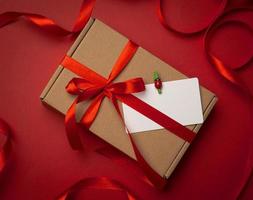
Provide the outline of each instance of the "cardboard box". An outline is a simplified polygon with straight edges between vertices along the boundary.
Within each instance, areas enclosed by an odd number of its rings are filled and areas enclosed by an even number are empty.
[[[128,39],[119,33],[109,27],[97,19],[91,19],[81,33],[67,54],[79,62],[84,64],[103,76],[108,77],[112,67],[126,43]],[[134,140],[143,156],[153,169],[163,177],[168,178],[171,174],[186,151],[189,146],[189,143],[164,129],[151,131],[133,134]],[[186,76],[176,70],[172,67],[142,48],[140,46],[130,62],[121,74],[116,78],[115,82],[122,81],[136,77],[143,77],[145,84],[153,83],[152,73],[156,70],[160,72],[162,81],[175,80],[186,78]],[[118,115],[112,104],[105,98],[102,104],[99,112],[95,120],[90,129],[95,134],[132,158],[136,159],[129,139],[121,123]],[[41,98],[42,102],[54,108],[63,114],[65,114],[75,98],[75,96],[70,95],[65,91],[65,87],[70,80],[76,75],[61,66],[59,66],[42,93]],[[203,87],[200,87],[201,97],[204,119],[206,119],[215,104],[217,100],[216,96],[211,92]],[[77,112],[77,118],[80,119],[88,103],[80,103]],[[193,125],[186,127],[197,133],[202,125]]]

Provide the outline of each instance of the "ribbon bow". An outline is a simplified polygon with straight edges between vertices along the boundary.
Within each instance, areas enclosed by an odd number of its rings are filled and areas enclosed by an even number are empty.
[[[119,111],[118,102],[117,104],[116,96],[129,94],[144,91],[145,87],[144,82],[142,78],[136,78],[128,80],[124,82],[113,83],[113,81],[125,67],[132,57],[137,49],[137,45],[132,42],[128,42],[115,64],[108,78],[107,79],[98,74],[82,64],[67,56],[63,60],[62,65],[81,77],[82,78],[74,78],[70,81],[66,87],[67,92],[74,95],[78,95],[74,102],[69,109],[66,115],[65,122],[68,135],[69,141],[73,149],[81,149],[82,147],[78,133],[78,128],[76,124],[75,115],[76,105],[81,102],[89,100],[92,100],[90,104],[79,123],[88,129],[94,121],[104,97],[108,97],[114,105],[117,111]]]
[[[132,95],[132,93],[144,91],[145,89],[144,83],[142,78],[135,78],[122,82],[112,83],[115,79],[123,70],[134,55],[138,47],[135,43],[128,41],[113,67],[108,79],[105,78],[84,65],[67,56],[62,61],[61,65],[81,77],[79,78],[74,78],[67,84],[66,88],[67,92],[77,96],[67,112],[65,119],[65,123],[69,142],[73,149],[80,150],[82,149],[82,144],[78,134],[80,125],[88,130],[95,119],[101,104],[104,98],[108,97],[113,104],[121,119],[128,133],[129,133],[123,119],[117,100],[119,100],[152,120],[179,137],[189,142],[193,140],[195,136],[195,133],[178,123],[166,115]],[[165,182],[161,176],[154,171],[144,159],[136,146],[131,134],[128,134],[138,161],[149,177],[156,186],[162,186]],[[79,123],[76,123],[75,114],[77,104],[84,101],[88,101],[91,100],[90,104],[83,115]]]
[[[88,78],[90,79],[78,78],[74,78],[70,81],[66,87],[67,92],[73,95],[77,95],[77,103],[79,103],[83,101],[96,97],[88,108],[85,115],[83,116],[87,116],[90,112],[87,112],[94,108],[93,105],[97,102],[101,102],[102,98],[103,99],[106,95],[113,103],[116,98],[114,97],[117,95],[121,95],[135,93],[140,92],[145,90],[145,86],[142,78],[136,78],[128,80],[124,82],[112,83],[109,80],[109,79],[105,82],[101,84],[97,84],[97,83],[93,81],[93,77]],[[91,122],[83,119],[82,121],[85,126],[88,127],[91,125]],[[99,108],[95,107],[94,107],[95,110],[96,108],[96,114]],[[94,116],[90,115],[93,120]]]

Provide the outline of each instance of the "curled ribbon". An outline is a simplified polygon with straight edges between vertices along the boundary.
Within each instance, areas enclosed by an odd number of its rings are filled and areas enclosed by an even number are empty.
[[[132,95],[132,93],[143,91],[145,88],[143,80],[139,78],[132,79],[124,82],[112,83],[112,82],[122,71],[126,66],[137,50],[138,46],[129,40],[115,63],[109,76],[108,79],[103,77],[84,65],[67,56],[63,60],[61,65],[72,72],[81,77],[82,78],[73,78],[66,87],[67,92],[77,96],[75,100],[66,113],[65,122],[66,129],[69,141],[73,149],[80,150],[82,149],[82,145],[78,129],[82,126],[84,130],[88,130],[92,124],[99,110],[101,104],[104,98],[108,97],[114,106],[121,120],[127,131],[135,153],[137,160],[140,164],[150,179],[157,187],[162,188],[165,184],[165,179],[164,179],[152,169],[142,156],[135,143],[124,122],[117,100],[121,101],[155,122],[174,134],[190,143],[195,138],[195,133],[180,124],[154,108]],[[92,100],[81,119],[79,123],[76,123],[75,112],[77,104],[83,101],[87,101],[88,100]]]
[[[0,120],[0,135],[4,137],[4,141],[0,146],[0,172],[2,172],[4,168],[9,157],[9,155],[11,151],[11,145],[10,132],[10,128],[6,122],[1,119]]]
[[[85,72],[84,73],[85,67],[70,58],[65,57],[64,61],[67,67],[71,70],[71,66],[77,66],[78,72],[76,73],[82,77],[81,79],[73,79],[67,87],[68,92],[79,96],[74,103],[75,104],[90,98],[94,98],[93,103],[86,112],[81,121],[86,128],[90,126],[95,118],[101,103],[104,97],[108,97],[114,105],[122,120],[122,117],[115,99],[117,99],[129,105],[138,111],[143,113],[148,117],[152,119],[154,115],[153,114],[154,110],[130,94],[132,92],[141,91],[143,86],[140,79],[133,79],[123,83],[112,83],[115,75],[121,72],[116,70],[116,74],[112,73],[111,72],[112,80],[108,81],[111,78],[102,81],[103,77],[95,76],[99,84],[97,85],[92,81],[83,78],[87,72],[90,73],[90,69]],[[95,1],[96,0],[84,0],[78,17],[71,31],[65,29],[58,25],[53,20],[41,15],[31,13],[19,12],[5,12],[0,15],[0,28],[17,20],[21,17],[29,21],[38,26],[56,33],[69,34],[74,34],[80,32],[90,17]],[[237,85],[242,85],[236,76],[235,72],[232,72],[221,60],[214,56],[209,51],[209,47],[208,43],[214,30],[222,25],[215,25],[219,15],[215,16],[212,23],[207,27],[191,32],[181,32],[168,25],[164,17],[162,6],[162,0],[158,0],[159,4],[157,9],[158,17],[163,26],[169,30],[176,33],[186,35],[197,33],[206,30],[204,41],[204,47],[210,62],[224,78]],[[72,190],[76,191],[80,186],[85,187],[94,187],[98,189],[106,189],[109,184],[114,185],[116,189],[123,190],[128,193],[126,188],[119,183],[103,177],[95,178],[85,179],[72,186],[61,198],[61,200],[67,200],[72,194]],[[189,142],[191,142],[195,135],[187,129],[175,123],[160,113],[160,118],[153,120],[167,128],[175,134]],[[68,137],[72,147],[76,149],[81,149],[82,147],[79,136],[74,133],[79,125],[73,120],[76,105],[72,105],[69,114],[66,118],[67,128]],[[0,119],[0,134],[6,135],[6,141],[1,149],[0,156],[0,172],[6,164],[6,161],[10,152],[11,146],[8,126]],[[137,159],[145,170],[153,180],[151,181],[158,183],[158,187],[164,185],[164,180],[161,181],[161,177],[153,171],[145,161],[139,152],[130,134],[128,134],[132,143]],[[227,3],[227,0],[223,0],[220,7],[218,14],[222,12]],[[134,52],[133,50],[128,59],[122,58],[127,63]],[[129,89],[122,90],[122,86]],[[118,65],[122,66],[127,64],[122,63]],[[133,198],[128,195],[128,199],[135,199]],[[136,89],[135,84],[139,85]]]
[[[73,34],[79,33],[88,21],[91,15],[95,2],[95,0],[84,0],[81,7],[80,12],[71,31],[67,30],[60,26],[53,20],[49,18],[42,15],[32,13],[18,12],[7,12],[0,14],[0,28],[5,26],[16,21],[17,20],[22,17],[27,20],[40,27],[53,33],[59,33],[64,35]],[[119,182],[115,180],[104,177],[93,177],[89,178],[86,178],[78,182],[72,186],[61,195],[55,200],[69,200],[74,198],[74,194],[79,190],[85,188],[90,188],[112,190],[117,190],[125,192],[127,196],[128,200],[135,200],[136,198],[129,191],[126,187]],[[8,159],[11,149],[10,133],[10,129],[8,125],[4,121],[0,119],[0,135],[2,135],[6,138],[4,143],[0,147],[0,171],[1,173]]]
[[[253,56],[242,65],[238,67],[234,70],[228,66],[220,59],[216,56],[210,51],[210,41],[215,31],[220,28],[228,24],[236,24],[248,30],[253,34],[253,29],[247,24],[241,21],[235,20],[228,20],[221,22],[223,18],[233,13],[239,12],[243,12],[247,11],[252,12],[253,10],[252,8],[236,8],[223,12],[225,9],[227,4],[227,0],[222,0],[222,1],[218,10],[217,15],[214,16],[212,21],[204,27],[201,28],[195,31],[190,32],[184,31],[180,31],[174,28],[168,24],[165,18],[164,13],[163,4],[163,0],[158,0],[157,10],[157,16],[161,24],[168,30],[172,32],[176,33],[180,35],[186,35],[184,36],[195,34],[200,32],[205,31],[203,39],[203,47],[206,55],[209,62],[216,70],[222,77],[234,85],[240,88],[250,96],[253,97],[249,89],[243,82],[239,77],[237,71],[245,66],[253,60]]]
[[[90,189],[107,190],[121,191],[125,193],[128,200],[135,200],[137,199],[130,191],[126,189],[126,187],[116,180],[107,178],[108,177],[92,177],[90,178],[86,178],[79,181],[73,185],[66,191],[56,198],[56,200],[70,200],[74,199],[74,198],[78,191],[79,191],[84,188],[86,189]]]
[[[219,8],[216,13],[213,17],[210,23],[206,24],[206,26],[204,26],[194,31],[182,31],[178,30],[170,25],[166,20],[165,18],[163,4],[163,0],[156,0],[158,1],[156,11],[158,19],[163,26],[170,31],[171,31],[178,34],[183,35],[190,35],[198,33],[206,29],[210,24],[214,23],[214,22],[218,17],[224,10],[227,4],[227,0],[222,0],[220,4]]]
[[[253,12],[253,9],[249,8],[235,8],[223,13],[216,21],[216,22],[209,26],[205,33],[203,41],[204,45],[203,44],[204,48],[206,54],[209,61],[215,68],[220,75],[234,85],[240,88],[250,96],[253,96],[250,91],[248,87],[244,84],[243,80],[238,76],[238,70],[241,69],[248,64],[253,61],[253,55],[246,61],[240,66],[239,66],[235,69],[233,69],[225,64],[222,60],[213,54],[210,50],[210,42],[215,31],[222,27],[223,27],[229,24],[233,24],[238,25],[243,28],[249,31],[252,35],[253,37],[253,30],[249,25],[242,21],[234,20],[226,20],[222,21],[225,17],[234,13],[249,11],[247,12]]]
[[[54,33],[58,33],[67,35],[68,34],[74,34],[80,32],[84,26],[88,21],[91,15],[95,2],[95,0],[84,0],[81,7],[79,14],[71,31],[67,30],[60,26],[53,20],[49,18],[42,15],[32,13],[22,12],[5,12],[1,14],[0,15],[0,28],[5,26],[17,20],[21,17],[22,17],[27,20],[38,26],[43,28],[46,30],[52,31]]]

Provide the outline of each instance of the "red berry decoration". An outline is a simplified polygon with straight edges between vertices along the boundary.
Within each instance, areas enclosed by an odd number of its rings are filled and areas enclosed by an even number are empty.
[[[153,75],[154,84],[156,89],[157,89],[158,93],[160,94],[163,92],[161,90],[162,86],[162,82],[160,78],[159,79],[159,75],[157,71],[155,71]]]

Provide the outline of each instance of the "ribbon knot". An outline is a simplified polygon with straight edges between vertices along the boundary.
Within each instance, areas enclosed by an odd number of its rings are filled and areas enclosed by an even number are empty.
[[[66,128],[69,141],[73,149],[82,149],[82,144],[78,132],[78,124],[88,130],[94,121],[97,115],[102,102],[105,97],[108,97],[113,104],[122,121],[124,121],[117,100],[122,102],[136,110],[168,130],[190,143],[196,135],[188,129],[154,108],[132,95],[132,93],[140,92],[145,90],[145,86],[142,78],[135,78],[122,82],[113,82],[124,69],[133,57],[138,47],[134,42],[128,41],[112,68],[112,70],[107,79],[86,66],[67,56],[62,61],[61,65],[80,77],[78,78],[73,78],[66,87],[67,92],[74,95],[77,95],[77,97],[67,112],[65,119]],[[76,105],[84,101],[89,101],[90,103],[80,121],[76,124],[75,112],[76,114]]]
[[[92,83],[92,80],[88,80],[83,78],[74,78],[67,84],[66,89],[66,91],[71,94],[73,95],[77,95],[80,102],[85,100],[90,99],[102,93],[109,98],[111,98],[115,95],[128,94],[140,92],[145,90],[145,87],[144,82],[142,78],[136,78],[132,79],[122,82],[113,83],[109,82],[100,85],[96,83]]]
[[[75,117],[76,105],[81,102],[85,101],[89,101],[90,103],[78,124],[88,130],[95,119],[98,112],[101,104],[104,98],[108,97],[113,104],[118,113],[119,111],[118,103],[116,99],[120,96],[129,95],[133,93],[141,92],[145,90],[144,82],[142,78],[135,78],[122,82],[114,83],[115,78],[119,75],[134,55],[134,54],[138,47],[135,43],[129,41],[119,56],[114,65],[111,72],[108,77],[108,80],[88,67],[67,56],[65,56],[61,64],[63,66],[79,76],[79,78],[74,78],[67,84],[66,88],[67,92],[73,95],[78,96],[70,107],[65,118],[67,133],[70,143],[73,149],[82,149],[82,144],[78,135],[78,128]]]
[[[93,111],[95,111],[93,115],[92,114],[93,119],[97,113],[99,109],[100,105],[95,109],[93,106],[97,104],[95,103],[101,101],[105,98],[103,97],[107,97],[112,101],[114,101],[115,97],[115,95],[122,95],[136,93],[141,92],[145,90],[145,87],[144,82],[142,78],[136,78],[132,79],[122,82],[113,83],[110,81],[106,81],[102,84],[94,83],[92,77],[87,77],[85,78],[74,78],[67,84],[66,89],[67,92],[73,95],[77,95],[76,99],[78,104],[79,103],[88,100],[92,100],[87,110],[96,109]],[[86,113],[86,117],[87,119],[87,115]]]
[[[129,132],[125,123],[118,104],[118,100],[134,109],[138,112],[149,118],[172,133],[185,140],[190,143],[194,139],[195,135],[192,131],[175,121],[163,113],[157,110],[148,104],[135,97],[132,93],[140,92],[145,90],[144,82],[142,78],[135,78],[122,82],[113,82],[124,69],[133,57],[138,47],[135,43],[128,41],[115,63],[110,74],[107,79],[105,78],[88,67],[67,56],[62,61],[61,65],[75,74],[79,76],[79,78],[73,78],[66,87],[67,92],[77,96],[67,112],[65,119],[66,130],[69,141],[73,149],[79,150],[83,148],[81,140],[79,136],[79,127],[84,128],[85,132],[89,132],[89,128],[94,121],[99,110],[102,102],[105,97],[109,98],[114,107],[119,115],[120,119],[128,134]],[[154,171],[145,160],[139,151],[130,133],[128,135],[137,159],[143,168],[154,183],[161,185],[164,181],[159,174]],[[79,122],[77,124],[75,116],[77,104],[84,101],[91,102]]]

